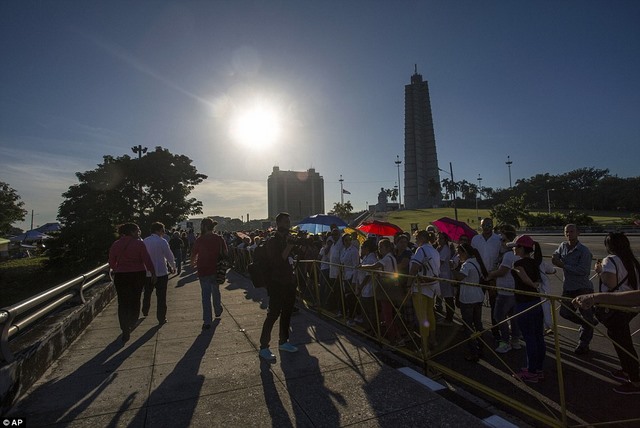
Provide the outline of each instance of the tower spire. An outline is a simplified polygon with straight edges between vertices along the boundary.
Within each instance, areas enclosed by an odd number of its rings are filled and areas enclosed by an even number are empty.
[[[414,64],[414,73],[417,74],[417,64]]]

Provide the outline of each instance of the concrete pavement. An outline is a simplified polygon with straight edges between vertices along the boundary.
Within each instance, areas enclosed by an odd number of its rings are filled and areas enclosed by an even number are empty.
[[[258,358],[259,336],[267,305],[266,292],[254,289],[249,280],[231,271],[228,282],[221,287],[224,313],[211,330],[202,331],[200,289],[196,275],[184,271],[181,277],[173,277],[169,280],[167,325],[158,326],[155,316],[155,295],[152,301],[150,316],[141,320],[126,344],[121,343],[115,300],[108,306],[16,405],[9,415],[24,418],[28,426],[147,427],[225,426],[320,427],[353,426],[483,426],[483,421],[445,398],[440,386],[408,368],[397,370],[381,361],[379,349],[304,310],[293,317],[291,341],[300,348],[295,354],[279,353],[272,347],[278,358],[275,364],[265,363]],[[492,417],[494,424],[507,426],[506,421]],[[416,377],[417,382],[402,372]]]

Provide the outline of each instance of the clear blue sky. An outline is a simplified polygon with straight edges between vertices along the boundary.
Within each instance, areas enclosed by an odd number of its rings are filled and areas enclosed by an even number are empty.
[[[456,178],[476,182],[479,173],[485,186],[508,188],[507,155],[511,156],[513,181],[546,172],[556,174],[583,167],[607,168],[621,177],[639,176],[640,137],[640,2],[636,1],[235,1],[7,1],[0,3],[0,178],[19,192],[36,225],[55,220],[62,193],[77,181],[74,173],[95,168],[105,154],[121,156],[139,144],[151,148],[159,145],[192,158],[199,171],[210,177],[193,194],[203,202],[205,215],[266,217],[266,179],[275,164],[282,169],[305,170],[312,166],[325,178],[325,204],[328,211],[340,197],[339,174],[356,210],[376,201],[380,187],[392,188],[397,182],[396,155],[404,156],[404,89],[417,63],[419,73],[429,82],[439,164],[445,171],[452,161]],[[260,144],[246,145],[246,127],[264,126]],[[234,129],[234,122],[258,109],[253,120]]]

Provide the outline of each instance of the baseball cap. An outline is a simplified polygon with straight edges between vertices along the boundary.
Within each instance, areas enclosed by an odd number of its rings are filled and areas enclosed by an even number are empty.
[[[533,249],[534,247],[534,242],[532,238],[530,236],[526,235],[519,235],[514,241],[510,242],[505,245],[509,248],[512,248],[517,246],[521,246],[527,248]]]

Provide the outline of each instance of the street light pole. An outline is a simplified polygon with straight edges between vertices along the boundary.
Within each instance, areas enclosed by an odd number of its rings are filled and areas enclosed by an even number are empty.
[[[146,153],[148,149],[147,147],[143,147],[140,145],[131,148],[134,153],[138,154],[138,160],[141,160],[142,155]],[[139,186],[139,213],[140,221],[142,218],[143,210],[142,201],[143,191],[142,184],[140,181]]]
[[[511,166],[513,162],[510,160],[510,156],[507,156],[507,161],[505,162],[508,167],[509,175],[509,188],[513,187],[512,186],[511,170]]]
[[[400,171],[400,166],[402,162],[399,158],[399,155],[397,155],[397,160],[393,163],[395,163],[397,167],[398,177],[398,210],[402,209],[401,208],[401,190]]]
[[[481,183],[482,179],[479,173],[477,178],[478,184],[478,193],[476,196],[476,215],[479,222],[480,219],[478,207],[478,200],[480,196],[481,190]]]
[[[554,191],[555,189],[553,188],[551,189],[547,189],[547,193],[548,209],[548,214],[551,214],[551,208],[550,195],[550,191]]]
[[[340,188],[341,204],[342,205],[344,204],[344,200],[343,194],[344,196],[343,187],[343,179],[341,174],[339,180],[340,184]]]
[[[452,205],[454,208],[454,212],[455,220],[458,220],[458,213],[456,203],[456,192],[452,166],[452,164],[450,161],[450,171],[449,171],[451,179],[452,193],[453,200],[452,201]],[[441,172],[448,172],[440,168],[437,169],[441,171]]]

